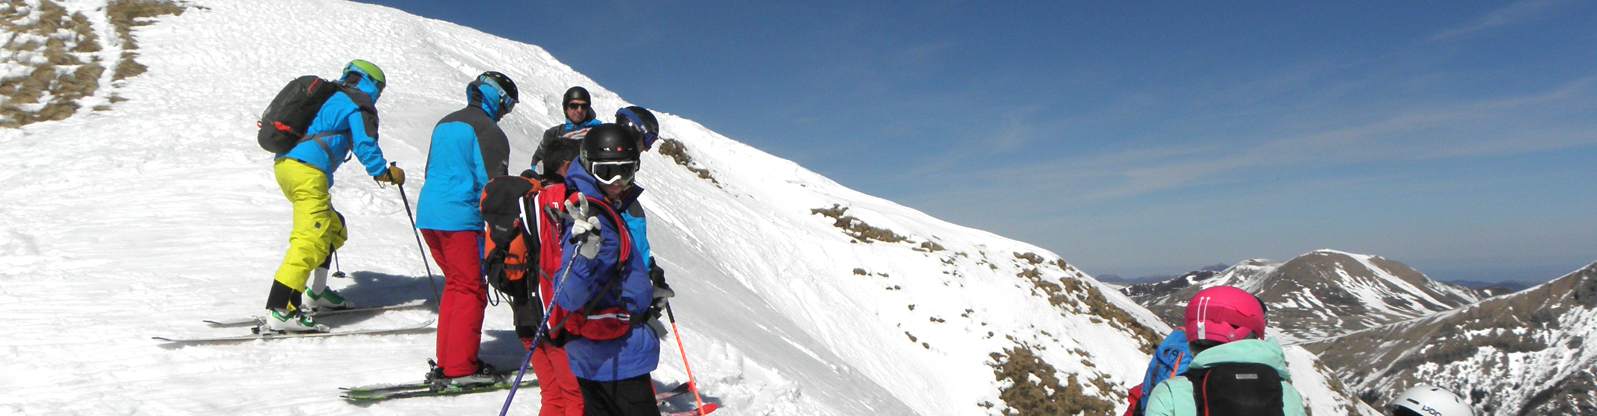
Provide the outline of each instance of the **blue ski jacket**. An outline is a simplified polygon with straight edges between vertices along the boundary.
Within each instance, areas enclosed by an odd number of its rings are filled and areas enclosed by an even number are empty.
[[[330,187],[333,182],[336,171],[347,159],[352,151],[371,177],[385,173],[388,164],[378,144],[378,116],[374,104],[379,96],[379,91],[369,79],[360,76],[360,80],[354,89],[345,89],[335,93],[323,104],[306,132],[306,136],[315,138],[301,143],[288,152],[275,156],[292,158],[316,167],[327,175]]]
[[[568,260],[556,276],[565,276],[555,300],[562,309],[574,311],[584,306],[595,297],[601,297],[594,309],[601,310],[612,307],[622,307],[631,315],[644,315],[652,303],[654,287],[650,279],[646,253],[633,252],[623,266],[618,260],[620,253],[620,235],[615,223],[601,216],[601,236],[603,240],[597,257],[591,261],[581,256],[561,255]],[[646,324],[631,325],[629,334],[616,339],[599,341],[580,337],[565,345],[573,374],[580,379],[605,382],[623,380],[647,374],[657,368],[660,348],[657,334]],[[603,194],[595,179],[578,164],[573,164],[565,177],[568,190],[603,200]],[[635,184],[622,199],[611,207],[618,215],[635,205],[642,189]],[[577,246],[572,240],[569,224],[562,239],[562,253],[576,253]],[[614,286],[615,293],[600,293],[610,279],[623,279]],[[633,239],[643,239],[643,235],[632,235]]]
[[[484,224],[479,207],[483,188],[490,179],[507,174],[510,149],[506,135],[496,123],[500,111],[497,91],[490,86],[474,83],[467,88],[468,106],[446,116],[438,122],[432,134],[425,174],[426,179],[418,199],[416,228],[444,231],[483,231]]]

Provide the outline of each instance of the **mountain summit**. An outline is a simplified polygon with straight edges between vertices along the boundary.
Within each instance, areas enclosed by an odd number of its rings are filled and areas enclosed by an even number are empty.
[[[1477,301],[1480,295],[1470,289],[1435,281],[1402,263],[1380,257],[1329,250],[1317,250],[1280,263],[1259,259],[1245,261],[1220,272],[1197,271],[1165,282],[1130,286],[1122,290],[1169,322],[1179,323],[1184,306],[1191,296],[1204,288],[1226,285],[1242,288],[1260,297],[1270,308],[1272,335],[1290,343],[1323,338],[1445,311]]]

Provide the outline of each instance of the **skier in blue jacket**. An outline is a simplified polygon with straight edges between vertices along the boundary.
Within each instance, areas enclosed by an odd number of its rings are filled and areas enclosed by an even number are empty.
[[[646,258],[629,241],[633,236],[626,225],[617,225],[621,213],[634,206],[643,190],[634,183],[639,161],[638,140],[623,126],[605,124],[591,128],[583,142],[581,155],[565,175],[568,190],[581,199],[567,203],[572,222],[562,239],[563,257],[568,258],[556,278],[562,279],[554,300],[561,310],[574,311],[565,329],[579,336],[565,345],[573,374],[577,377],[588,415],[659,415],[659,410],[653,399],[653,386],[649,373],[657,367],[660,347],[655,331],[644,324],[656,300]]]
[[[289,248],[275,276],[267,301],[267,328],[275,331],[298,332],[326,331],[326,327],[317,324],[311,316],[303,312],[301,293],[310,298],[311,308],[349,308],[352,304],[325,285],[330,254],[342,246],[347,237],[342,216],[333,209],[329,193],[336,170],[353,154],[376,181],[402,185],[404,181],[403,170],[388,164],[378,144],[378,117],[374,104],[386,85],[385,74],[375,65],[361,59],[346,64],[341,81],[344,87],[327,99],[306,131],[306,139],[288,152],[274,157],[274,173],[284,195],[292,204],[294,216]],[[305,285],[313,273],[315,278],[308,289]]]
[[[485,226],[479,206],[484,186],[493,178],[506,175],[508,170],[509,142],[497,122],[512,111],[519,97],[515,82],[500,72],[488,71],[469,83],[466,89],[467,106],[444,117],[436,125],[431,138],[424,186],[418,200],[416,224],[446,278],[445,288],[440,301],[436,350],[437,366],[428,374],[435,387],[465,387],[499,382],[492,368],[482,363],[478,358],[487,292],[481,262]]]

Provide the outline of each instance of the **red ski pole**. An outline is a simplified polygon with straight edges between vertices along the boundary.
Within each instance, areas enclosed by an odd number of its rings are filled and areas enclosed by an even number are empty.
[[[670,322],[672,326],[672,331],[678,344],[683,359],[684,365],[690,379],[691,390],[693,391],[697,407],[696,412],[701,416],[705,414],[704,405],[700,396],[699,389],[688,362],[684,347],[680,338],[680,332],[677,328],[673,312],[669,303],[667,303],[665,308]]]

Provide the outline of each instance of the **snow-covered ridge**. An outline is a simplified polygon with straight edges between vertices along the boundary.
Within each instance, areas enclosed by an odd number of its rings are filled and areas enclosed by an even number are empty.
[[[1461,392],[1479,414],[1496,415],[1549,414],[1589,414],[1597,409],[1597,399],[1589,388],[1597,379],[1597,353],[1587,345],[1597,333],[1597,262],[1549,283],[1514,294],[1492,298],[1456,310],[1374,328],[1307,345],[1349,382],[1359,395],[1383,403],[1404,389],[1416,384],[1433,384]]]
[[[1123,290],[1170,322],[1178,321],[1187,299],[1202,289],[1224,285],[1238,287],[1258,295],[1271,309],[1271,334],[1288,343],[1324,338],[1384,324],[1436,313],[1476,301],[1480,298],[1473,290],[1435,281],[1401,263],[1377,256],[1322,249],[1303,254],[1286,262],[1255,259],[1242,262],[1218,273],[1195,272],[1171,281],[1149,285],[1134,285]]]

